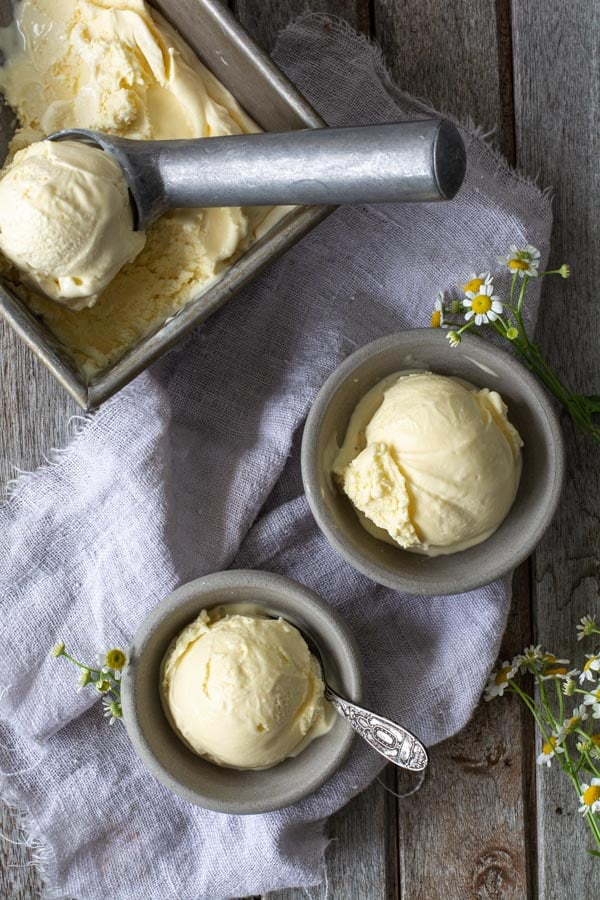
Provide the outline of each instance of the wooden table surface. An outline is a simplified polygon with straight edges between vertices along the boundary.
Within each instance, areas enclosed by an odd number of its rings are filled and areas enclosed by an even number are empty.
[[[407,91],[429,100],[436,109],[495,131],[495,141],[512,163],[556,192],[552,263],[570,262],[575,273],[570,281],[549,280],[544,291],[537,337],[553,363],[577,390],[599,393],[598,350],[600,343],[600,166],[600,1],[592,0],[312,0],[236,0],[231,4],[241,21],[262,45],[271,49],[278,30],[307,8],[341,15],[381,44],[391,75]],[[381,779],[329,821],[333,840],[327,855],[327,885],[310,891],[310,897],[332,900],[439,900],[544,898],[548,900],[584,900],[600,895],[600,862],[585,854],[590,842],[572,789],[556,769],[535,768],[536,744],[533,729],[513,697],[481,707],[462,733],[432,750],[431,774],[419,794],[400,801],[387,790],[396,788],[396,774],[388,769]],[[584,613],[600,608],[600,450],[563,420],[568,453],[568,477],[559,514],[531,560],[516,573],[513,606],[502,652],[504,658],[537,641],[571,659],[576,651],[575,624]],[[39,463],[49,448],[63,444],[74,405],[21,343],[0,323],[0,483]],[[0,898],[38,897],[41,882],[9,809],[0,808]],[[268,894],[269,900],[300,900],[308,895],[298,889]]]

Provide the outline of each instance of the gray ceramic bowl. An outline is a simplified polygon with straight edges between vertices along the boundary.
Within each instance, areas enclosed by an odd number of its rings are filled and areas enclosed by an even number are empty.
[[[314,792],[337,770],[349,752],[354,733],[341,718],[337,718],[330,732],[318,738],[300,754],[266,770],[244,771],[214,765],[194,754],[179,738],[169,724],[162,707],[159,690],[161,664],[172,639],[205,608],[247,602],[263,607],[268,614],[280,615],[309,634],[321,652],[326,678],[331,685],[355,701],[360,701],[362,694],[361,671],[357,647],[346,625],[329,605],[308,588],[275,574],[245,570],[234,570],[209,575],[182,586],[155,607],[139,628],[130,647],[122,684],[124,722],[136,752],[151,773],[168,788],[191,803],[219,812],[234,814],[257,814],[285,807]]]
[[[307,498],[319,526],[330,543],[352,566],[376,582],[397,590],[425,596],[462,593],[487,583],[511,571],[531,553],[549,524],[558,505],[564,473],[564,449],[560,426],[551,401],[539,381],[514,358],[482,338],[465,335],[459,348],[451,349],[442,330],[418,329],[387,336],[363,347],[346,359],[323,385],[308,416],[302,444],[302,474]],[[368,534],[361,525],[351,503],[333,483],[329,470],[332,445],[342,443],[351,414],[363,395],[385,376],[410,368],[427,368],[437,373],[462,377],[478,386],[499,391],[508,405],[510,421],[517,427],[524,441],[522,474],[518,493],[510,512],[496,532],[483,543],[456,554],[431,558],[402,550]]]

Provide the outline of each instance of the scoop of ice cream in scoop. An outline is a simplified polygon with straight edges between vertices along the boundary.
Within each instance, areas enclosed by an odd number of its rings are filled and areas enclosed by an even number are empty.
[[[145,234],[134,231],[127,186],[119,166],[102,150],[74,141],[57,142],[41,141],[18,152],[0,180],[0,250],[22,272],[25,279],[50,298],[74,309],[91,306],[121,268],[136,257],[145,245]]]
[[[242,769],[269,768],[287,757],[297,755],[308,743],[331,728],[335,714],[324,697],[324,685],[319,664],[298,630],[282,619],[263,618],[235,613],[214,619],[205,611],[180,634],[166,657],[163,670],[163,704],[176,731],[196,753],[220,765]]]
[[[506,516],[515,498],[521,471],[521,438],[508,419],[507,408],[499,393],[485,389],[480,390],[457,379],[431,373],[415,373],[388,377],[365,396],[352,416],[343,445],[334,464],[334,472],[368,529],[377,528],[376,536],[390,538],[403,548],[432,555],[452,553],[480,543],[494,532]]]

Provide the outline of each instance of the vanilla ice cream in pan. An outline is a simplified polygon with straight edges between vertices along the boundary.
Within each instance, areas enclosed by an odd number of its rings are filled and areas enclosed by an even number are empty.
[[[0,155],[8,164],[4,179],[4,202],[22,204],[23,220],[18,232],[7,236],[7,254],[20,265],[18,273],[4,260],[0,290],[0,313],[84,409],[91,409],[113,394],[215,310],[326,215],[328,207],[175,210],[154,223],[145,235],[128,242],[127,211],[109,166],[101,160],[71,160],[69,151],[34,146],[49,133],[68,127],[92,128],[139,139],[182,138],[323,127],[323,121],[223,6],[214,0],[167,0],[149,5],[142,0],[0,0],[2,66],[0,81],[7,103],[0,116]],[[62,177],[91,173],[80,185],[77,222],[62,222],[52,204],[52,183],[41,203],[27,204],[29,177],[51,169]],[[101,205],[123,222],[123,239],[116,240],[93,213]],[[76,268],[63,271],[56,264],[66,241],[69,248],[77,241]],[[97,278],[93,260],[102,255],[105,273],[118,272],[109,284]]]

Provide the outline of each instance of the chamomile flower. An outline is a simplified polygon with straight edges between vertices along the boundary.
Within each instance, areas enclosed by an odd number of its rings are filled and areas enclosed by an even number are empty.
[[[531,645],[524,649],[522,653],[514,657],[513,664],[517,665],[521,668],[525,668],[534,661],[542,658],[542,654],[541,645]]]
[[[541,681],[553,680],[554,679],[566,681],[573,680],[574,676],[579,675],[579,670],[575,669],[568,671],[565,665],[552,665],[549,667],[544,668],[543,673],[539,676]]]
[[[528,244],[525,248],[519,249],[516,244],[511,244],[508,257],[498,257],[498,261],[509,268],[513,273],[517,273],[522,278],[526,276],[533,277],[537,277],[539,273],[540,257],[540,251]]]
[[[577,682],[575,677],[568,677],[564,682],[562,686],[562,691],[565,696],[573,696],[577,689]],[[578,675],[580,670],[573,670],[574,674]]]
[[[553,758],[557,755],[555,754],[564,753],[563,748],[559,744],[557,736],[551,735],[548,740],[543,745],[541,753],[538,756],[536,761],[538,765],[545,765],[549,767]]]
[[[544,665],[547,666],[565,665],[570,663],[570,660],[565,658],[557,658],[554,654],[546,652],[542,652],[541,659]]]
[[[576,743],[576,748],[579,753],[588,754],[595,759],[600,759],[600,733],[596,733],[588,736],[585,740],[581,740]]]
[[[579,812],[584,815],[600,813],[600,778],[592,778],[590,785],[582,782],[581,787],[582,792],[579,798],[580,803]]]
[[[579,677],[580,684],[587,680],[594,681],[597,679],[600,668],[600,657],[596,654],[586,654],[586,661]]]
[[[122,670],[126,662],[126,655],[124,651],[118,648],[111,648],[106,652],[105,663],[108,668],[116,672]]]
[[[463,307],[467,309],[465,316],[466,321],[474,319],[475,324],[479,326],[496,320],[503,311],[503,305],[497,296],[493,294],[493,285],[491,282],[481,286],[477,292],[470,291],[466,292],[466,296],[463,302]]]
[[[437,298],[434,303],[434,308],[431,317],[430,324],[432,328],[439,328],[443,326],[444,322],[444,306],[445,296],[443,291],[440,291]]]
[[[583,704],[587,706],[592,706],[592,718],[600,718],[600,688],[596,690],[585,694],[584,693]]]
[[[507,687],[509,682],[515,675],[518,671],[518,666],[514,662],[510,663],[506,660],[499,669],[490,674],[484,693],[484,699],[488,701],[496,697],[503,695]]]
[[[490,285],[492,282],[492,277],[490,272],[486,272],[478,274],[472,271],[467,278],[465,284],[460,286],[463,292],[467,294],[470,292],[477,294],[483,286]]]
[[[581,705],[573,710],[572,716],[564,720],[562,725],[557,730],[556,738],[559,744],[563,742],[569,734],[571,734],[581,725],[583,721],[588,719],[588,711],[584,705]]]
[[[109,724],[113,725],[118,719],[122,718],[122,708],[120,702],[107,698],[103,698],[104,716],[109,718]]]
[[[590,615],[586,615],[581,618],[580,623],[576,626],[577,634],[577,640],[580,641],[585,637],[590,636],[598,627],[596,622]]]
[[[461,342],[461,336],[457,331],[451,330],[445,335],[451,347],[456,348]]]
[[[91,679],[91,674],[90,670],[86,668],[82,672],[81,676],[80,676],[78,685],[77,690],[78,693],[90,683]]]

